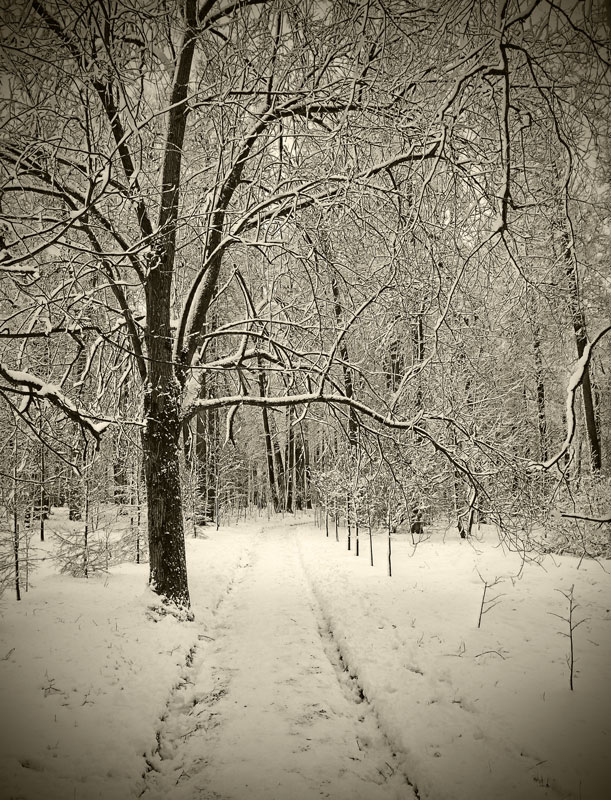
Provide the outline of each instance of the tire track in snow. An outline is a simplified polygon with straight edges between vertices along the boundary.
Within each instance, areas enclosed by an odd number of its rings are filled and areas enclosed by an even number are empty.
[[[383,743],[390,756],[386,764],[391,774],[399,775],[412,792],[415,798],[420,799],[417,786],[409,778],[388,735],[385,731],[373,707],[359,682],[358,676],[355,671],[351,670],[343,656],[340,644],[335,637],[329,620],[325,614],[319,598],[310,579],[307,569],[303,561],[299,541],[296,539],[296,546],[299,552],[299,559],[311,593],[314,604],[313,611],[318,619],[318,631],[325,654],[336,672],[337,680],[345,695],[353,702],[361,706],[362,710],[359,719],[364,720],[367,716],[376,728]]]
[[[193,711],[204,698],[199,698],[194,689],[194,675],[203,667],[206,656],[206,648],[201,644],[214,641],[213,637],[200,631],[197,635],[197,642],[193,643],[186,655],[184,665],[177,683],[173,686],[167,699],[165,709],[160,718],[160,724],[155,734],[156,744],[152,751],[145,755],[146,770],[142,776],[146,784],[138,796],[146,798],[154,784],[157,776],[167,772],[167,763],[174,761],[180,749],[180,744],[190,735],[198,730],[197,724],[193,725],[192,717]],[[212,615],[216,616],[223,604],[240,581],[244,579],[244,575],[241,571],[249,568],[252,551],[252,544],[242,554],[225,588],[212,609]]]
[[[349,668],[342,655],[340,646],[334,636],[333,631],[324,617],[322,610],[319,606],[322,621],[319,628],[319,632],[325,653],[336,672],[338,682],[348,698],[353,702],[361,706],[362,710],[359,716],[359,721],[364,721],[367,716],[377,730],[379,737],[383,743],[383,746],[391,756],[385,763],[389,771],[388,775],[397,775],[411,790],[413,797],[419,800],[420,797],[417,786],[409,777],[388,735],[384,730],[376,712],[359,683],[358,676]]]
[[[388,687],[378,688],[372,678],[379,670],[379,663],[361,647],[375,648],[376,639],[365,624],[365,639],[359,637],[356,619],[378,622],[384,611],[384,604],[378,605],[379,595],[374,593],[371,607],[367,602],[356,606],[357,617],[351,617],[346,605],[338,601],[342,590],[329,591],[334,571],[320,571],[307,547],[308,538],[298,540],[300,556],[314,596],[318,602],[322,618],[321,636],[328,641],[329,657],[337,660],[338,670],[344,671],[351,690],[369,704],[391,748],[397,752],[405,775],[418,769],[418,783],[423,796],[429,797],[437,790],[430,776],[435,772],[435,758],[441,758],[436,775],[444,775],[444,781],[437,782],[437,788],[445,782],[445,775],[455,776],[461,798],[465,793],[478,800],[480,796],[567,799],[569,795],[544,772],[547,762],[531,750],[512,744],[503,736],[502,719],[493,723],[483,718],[485,711],[463,696],[459,688],[447,677],[443,668],[432,671],[430,662],[422,668],[406,646],[407,641],[394,630],[389,630],[394,644],[385,642],[389,651],[398,650],[402,652],[401,667],[417,683],[421,682],[435,688],[422,690],[421,701],[416,691],[415,704],[403,701],[400,706],[405,720],[410,720],[409,730],[414,730],[414,719],[424,721],[420,702],[441,709],[431,724],[432,737],[426,729],[420,740],[413,741],[407,729],[401,730],[401,722]],[[463,749],[464,757],[456,756],[450,749],[456,731],[458,740],[476,743]],[[476,770],[496,776],[489,784],[477,774]],[[366,677],[359,655],[370,665],[370,679]],[[522,775],[528,776],[516,790],[513,778]],[[347,596],[352,598],[356,586],[347,585]],[[415,749],[424,739],[426,748]],[[378,690],[381,701],[377,711]],[[411,720],[410,705],[415,709]],[[443,651],[443,656],[456,654]],[[450,767],[444,764],[443,759],[451,763]],[[325,606],[333,610],[326,614]],[[345,625],[345,613],[350,621]],[[363,670],[361,677],[356,665]],[[432,638],[443,641],[433,633]],[[431,682],[431,673],[437,678]]]
[[[210,645],[198,652],[187,674],[192,686],[175,704],[161,732],[157,772],[150,773],[144,797],[148,800],[307,800],[324,797],[336,800],[413,800],[417,796],[400,768],[372,713],[364,703],[358,704],[336,659],[328,655],[334,650],[325,639],[320,610],[307,579],[294,538],[283,524],[267,526],[255,538],[252,557],[219,608]]]

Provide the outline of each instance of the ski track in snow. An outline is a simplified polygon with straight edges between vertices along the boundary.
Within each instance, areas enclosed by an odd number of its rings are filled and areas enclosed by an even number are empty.
[[[142,800],[308,800],[321,797],[336,800],[413,800],[418,796],[402,769],[355,677],[349,676],[329,627],[316,600],[303,567],[296,539],[288,533],[286,524],[260,530],[251,549],[244,555],[206,630],[189,653],[181,680],[170,696],[157,738],[157,749],[148,758],[149,769]]]

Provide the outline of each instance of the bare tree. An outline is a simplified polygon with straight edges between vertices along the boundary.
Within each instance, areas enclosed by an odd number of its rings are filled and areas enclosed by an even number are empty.
[[[128,368],[143,389],[142,442],[148,509],[151,586],[167,603],[189,609],[180,475],[181,437],[187,419],[214,409],[228,409],[227,432],[231,438],[237,409],[248,405],[267,410],[298,407],[293,423],[321,403],[346,416],[352,433],[356,422],[415,435],[479,494],[484,483],[469,457],[446,443],[443,431],[462,424],[437,403],[410,412],[410,396],[437,364],[442,346],[451,341],[453,310],[472,290],[472,277],[492,261],[510,269],[518,262],[515,241],[523,237],[530,154],[537,152],[531,112],[535,97],[555,98],[559,92],[544,76],[542,51],[560,58],[556,30],[582,50],[605,60],[597,25],[543,1],[524,7],[520,2],[411,9],[399,0],[302,4],[288,0],[188,0],[175,4],[34,0],[25,6],[4,8],[3,125],[1,141],[3,242],[0,271],[10,286],[3,296],[3,325],[10,333],[0,366],[3,392],[50,402],[97,440],[113,419],[113,393]],[[434,291],[411,302],[417,309],[426,300],[418,360],[389,386],[376,364],[371,336],[376,311],[385,310],[405,266],[405,247],[430,259]],[[24,370],[36,336],[66,340],[75,359],[74,333],[90,323],[97,331],[83,372],[93,375],[102,368],[113,377],[77,403],[78,377],[52,359]],[[316,237],[303,234],[316,219],[332,220],[333,263],[316,267]],[[201,374],[217,374],[223,394],[201,397]],[[550,101],[540,116],[542,126],[558,135],[556,108]],[[503,442],[483,443],[467,431],[469,444],[483,453],[502,452]],[[246,285],[253,303],[235,303]],[[213,307],[226,309],[211,325]],[[99,317],[87,323],[91,306]],[[261,383],[262,363],[270,381]],[[24,335],[17,354],[14,337]]]

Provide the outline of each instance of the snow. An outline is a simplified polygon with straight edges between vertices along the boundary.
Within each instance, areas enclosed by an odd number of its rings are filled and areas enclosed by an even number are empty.
[[[319,633],[319,611],[301,564],[295,538],[282,525],[262,528],[211,628],[188,693],[178,706],[183,712],[169,717],[167,730],[162,731],[161,750],[155,764],[158,770],[143,797],[149,800],[171,797],[188,799],[197,796],[198,787],[206,787],[210,797],[303,800],[321,796],[347,800],[355,798],[414,800],[404,777],[392,767],[393,754],[380,735],[372,715],[366,715],[337,677],[335,666],[325,654],[325,637]]]
[[[422,796],[439,799],[496,798],[576,797],[603,800],[611,777],[607,754],[611,751],[611,702],[607,686],[611,659],[611,581],[607,564],[581,562],[571,558],[548,557],[540,563],[523,564],[520,557],[484,541],[473,546],[454,535],[444,540],[441,533],[413,548],[407,536],[393,542],[393,578],[384,575],[383,552],[378,554],[380,568],[370,569],[367,553],[357,559],[339,545],[329,554],[327,541],[311,538],[303,553],[317,593],[348,666],[358,674],[361,685],[396,747],[408,755],[411,776]],[[551,614],[567,617],[568,603],[561,593],[573,586],[577,603],[576,620],[586,620],[575,632],[577,671],[574,693],[569,691],[567,624]],[[490,599],[502,594],[497,605],[483,615],[481,629],[477,628],[483,585],[477,571],[490,583],[503,579],[486,594]]]
[[[164,713],[168,694],[179,677],[195,633],[192,625],[182,624],[170,616],[147,615],[147,609],[158,602],[147,586],[148,565],[125,564],[111,569],[109,574],[86,579],[54,574],[46,559],[31,578],[31,586],[19,604],[6,594],[0,602],[0,797],[34,800],[93,800],[137,797],[146,765],[143,755],[152,749],[160,716]],[[223,593],[244,546],[245,534],[234,531],[231,536],[188,540],[198,614],[204,618]],[[37,545],[43,559],[53,547],[51,531],[56,511],[46,531],[49,543]]]
[[[461,541],[455,531],[438,530],[413,548],[409,534],[393,537],[393,578],[387,576],[385,536],[374,536],[375,567],[371,567],[365,537],[360,558],[347,551],[344,530],[339,544],[305,517],[261,517],[186,540],[195,623],[151,613],[156,598],[146,586],[147,565],[122,564],[87,580],[58,574],[50,556],[56,546],[51,532],[60,515],[55,511],[47,528],[47,542],[37,545],[40,564],[19,604],[7,591],[0,605],[0,796],[27,800],[163,798],[221,798],[225,800],[304,800],[326,796],[339,800],[411,800],[415,796],[432,800],[499,800],[541,798],[603,800],[611,778],[611,704],[608,685],[611,656],[611,564],[554,556],[527,563],[501,547],[490,529],[482,529],[481,541]],[[575,616],[575,692],[569,690],[566,592],[574,586]],[[485,579],[488,583],[486,610],[477,628]]]

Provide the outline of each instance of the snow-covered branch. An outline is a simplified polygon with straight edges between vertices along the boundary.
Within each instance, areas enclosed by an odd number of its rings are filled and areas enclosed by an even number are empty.
[[[585,515],[579,514],[566,513],[562,513],[561,516],[565,518],[577,519],[579,520],[591,522],[598,523],[598,524],[611,523],[611,513],[605,517],[593,517]]]
[[[398,418],[391,418],[362,402],[338,393],[308,392],[303,394],[271,396],[241,395],[234,395],[215,398],[203,398],[196,400],[186,408],[183,415],[185,419],[190,419],[201,409],[221,408],[240,405],[271,408],[276,408],[307,404],[332,404],[349,406],[382,424],[388,427],[405,430],[413,429],[423,415],[420,411],[412,420],[402,420]]]
[[[589,365],[594,348],[606,334],[611,331],[611,324],[600,331],[595,338],[586,343],[581,357],[578,361],[576,367],[571,376],[568,383],[566,397],[566,412],[567,430],[564,443],[555,455],[543,462],[531,462],[528,467],[530,471],[546,471],[556,464],[567,453],[575,435],[577,421],[575,411],[575,405],[576,393],[583,380]]]
[[[33,397],[47,401],[58,408],[68,417],[77,423],[91,434],[98,442],[105,429],[110,425],[110,420],[102,420],[94,415],[76,406],[56,385],[45,382],[29,372],[12,370],[0,362],[0,376],[14,389],[22,393],[26,393]]]

